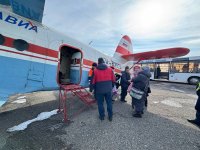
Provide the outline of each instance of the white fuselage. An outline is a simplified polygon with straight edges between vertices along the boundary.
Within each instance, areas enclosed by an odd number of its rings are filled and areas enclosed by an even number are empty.
[[[83,55],[81,66],[82,72],[81,84],[84,86],[88,86],[87,77],[87,73],[91,67],[91,62],[97,62],[99,57],[103,57],[108,65],[114,65],[116,69],[115,68],[116,73],[121,71],[121,64],[120,60],[112,58],[96,50],[65,35],[57,32],[41,24],[17,15],[3,8],[0,8],[0,33],[4,39],[4,43],[0,44],[0,95],[1,101],[5,101],[9,95],[17,93],[30,92],[30,91],[51,89],[58,87],[56,82],[57,68],[59,61],[59,52],[61,47],[65,45],[76,48],[82,51]],[[14,43],[16,39],[20,39],[26,41],[29,45],[28,50],[20,51],[15,48]]]

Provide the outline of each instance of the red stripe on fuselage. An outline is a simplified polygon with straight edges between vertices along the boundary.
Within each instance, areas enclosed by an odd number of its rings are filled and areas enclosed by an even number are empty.
[[[43,55],[55,58],[58,58],[58,51],[57,51],[50,49],[44,47],[29,43],[29,47],[28,50],[25,50],[33,53],[34,53]],[[5,37],[5,43],[2,45],[5,46],[13,48],[13,43],[15,39],[8,37],[3,36]]]
[[[57,51],[50,49],[44,47],[29,43],[29,47],[26,51],[34,53],[55,58],[58,58],[58,51]],[[9,51],[11,50],[0,49],[0,51],[8,52],[17,54],[31,57],[47,60],[55,62],[59,62],[56,60],[54,60],[46,58],[41,57],[28,54],[21,53],[16,51],[17,52]],[[4,46],[11,47],[9,48],[14,48],[13,45],[13,43],[15,39],[9,37],[3,36],[5,37],[5,41],[3,45]],[[83,64],[88,66],[92,66],[92,65],[94,62],[90,60],[86,59],[83,59]],[[121,72],[121,70],[117,69],[114,70],[119,73]],[[131,53],[129,51],[125,53],[125,54],[129,53],[127,54]],[[87,67],[90,68],[92,67]]]
[[[28,51],[39,54],[44,55],[51,57],[58,58],[58,52],[57,51],[46,48],[32,44],[30,44],[29,47]]]
[[[92,65],[94,62],[90,60],[84,59],[83,60],[83,64],[88,66],[92,66]]]
[[[5,37],[5,43],[4,41],[3,46],[12,47],[13,47],[13,41],[15,41],[11,38],[3,36]]]
[[[0,51],[11,53],[17,54],[25,56],[34,57],[32,58],[37,58],[50,61],[57,62],[59,62],[57,60],[47,59],[49,58],[44,58],[32,55],[20,53],[18,52],[9,51],[11,50],[0,49]],[[88,65],[86,66],[83,66],[83,68],[87,68],[90,69],[92,68],[87,66],[91,66],[93,65],[89,65],[93,63],[94,62],[86,59],[83,60],[84,65]],[[120,73],[121,73],[121,70],[115,68],[115,72]]]

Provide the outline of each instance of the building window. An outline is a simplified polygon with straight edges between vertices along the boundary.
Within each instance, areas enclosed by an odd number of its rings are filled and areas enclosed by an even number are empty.
[[[21,39],[18,39],[14,40],[13,44],[14,48],[15,48],[20,51],[23,51],[28,49],[29,48],[29,44],[25,41]]]
[[[4,36],[0,34],[0,45],[3,45],[5,41],[5,37]]]

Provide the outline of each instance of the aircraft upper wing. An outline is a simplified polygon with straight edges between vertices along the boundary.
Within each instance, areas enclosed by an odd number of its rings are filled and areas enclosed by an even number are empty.
[[[41,23],[42,21],[44,8],[45,2],[45,0],[0,0],[0,4],[5,5],[10,5],[12,9],[13,12],[19,15],[30,19]]]
[[[10,1],[8,0],[0,0],[0,4],[9,6],[10,5]]]
[[[158,50],[145,52],[133,54],[122,55],[121,57],[129,61],[138,61],[152,59],[169,58],[171,58],[183,56],[188,54],[190,50],[187,48],[178,47],[176,48],[170,48]]]

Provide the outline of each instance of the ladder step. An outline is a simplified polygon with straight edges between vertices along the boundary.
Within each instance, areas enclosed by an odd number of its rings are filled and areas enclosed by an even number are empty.
[[[75,95],[81,99],[79,100],[81,100],[85,103],[89,105],[90,104],[92,104],[96,102],[93,98],[91,94],[87,91],[84,89],[86,88],[84,88],[79,85],[72,84],[70,85],[62,85],[62,88],[67,91],[70,91]]]
[[[82,101],[89,105],[90,104],[92,104],[96,102],[94,99],[86,100],[81,99]]]
[[[84,93],[74,92],[76,96],[77,95],[82,97],[89,96],[89,94],[88,93]]]

